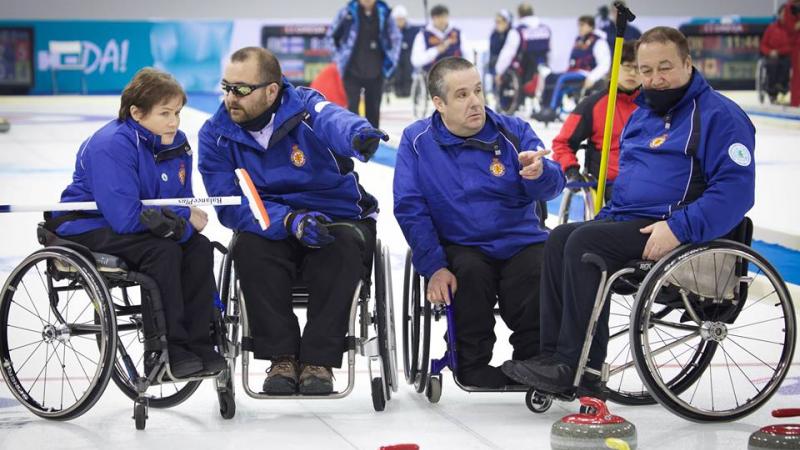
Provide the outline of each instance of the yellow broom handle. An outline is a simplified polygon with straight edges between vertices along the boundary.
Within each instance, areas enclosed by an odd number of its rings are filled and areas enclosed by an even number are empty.
[[[618,36],[615,40],[613,57],[611,71],[611,76],[605,120],[600,169],[598,184],[595,194],[594,211],[595,215],[599,212],[604,203],[604,199],[607,175],[608,162],[613,131],[617,93],[617,86],[622,54],[622,50],[624,39]]]

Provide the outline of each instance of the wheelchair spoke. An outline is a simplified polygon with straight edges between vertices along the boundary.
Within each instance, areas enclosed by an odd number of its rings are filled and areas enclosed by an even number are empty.
[[[753,306],[757,304],[767,297],[777,292],[775,288],[772,291],[766,294],[760,298],[756,301],[749,304],[742,309],[742,312]]]
[[[729,379],[731,386],[731,390],[733,394],[735,403],[737,407],[740,406],[736,392],[736,389],[734,383],[733,378],[730,367],[729,361],[729,357],[728,353],[724,347],[724,345],[720,344],[720,348],[722,349],[725,362],[725,366],[728,373]]]
[[[41,333],[41,331],[39,331],[27,328],[17,326],[9,324],[7,324],[7,327],[17,329],[34,333],[38,335],[42,334]]]
[[[674,361],[680,366],[682,372],[683,371],[685,370],[685,366],[676,358],[678,358],[673,352],[671,348],[667,349],[672,357],[672,358],[661,365],[658,367],[661,367],[665,366],[671,362]],[[657,328],[654,328],[653,331],[657,333],[663,342],[666,343],[666,342],[661,335],[661,334]],[[668,335],[670,334],[668,333],[664,333]]]
[[[655,325],[652,326],[659,325],[678,330],[691,331],[695,331],[699,330],[699,326],[687,325],[678,323],[670,321],[666,321],[658,319],[655,319],[650,322]]]
[[[783,316],[779,317],[778,317],[770,319],[754,322],[739,326],[729,328],[728,331],[739,330],[743,328],[755,325],[757,325],[778,320],[783,320],[786,318]]]
[[[746,336],[728,333],[729,334],[727,336],[731,337],[735,337],[743,339],[745,339],[771,344],[782,346],[784,345],[784,342],[769,341],[769,340]]]
[[[770,369],[774,371],[772,372],[777,371],[777,368],[772,366],[764,361],[759,357],[743,347],[737,342],[733,339],[731,339],[729,334],[728,338],[728,342],[729,341],[741,349],[760,362],[764,365],[770,368]]]
[[[44,373],[45,377],[43,393],[43,407],[44,405],[44,400],[46,397],[46,387],[47,369],[50,361],[54,353],[52,354],[49,353],[50,344],[48,343],[45,347],[46,355],[46,359],[44,365],[33,381],[31,385],[27,390],[27,392],[31,392],[43,373]]]
[[[9,348],[8,350],[9,352],[13,351],[26,347],[36,344],[41,344],[42,342],[41,340],[37,340],[29,343],[12,348]]]
[[[725,354],[727,358],[730,358],[734,365],[739,371],[747,380],[751,385],[757,393],[759,391],[758,387],[754,384],[750,377],[746,374],[742,367],[738,364],[724,347],[723,345],[719,345],[722,349],[724,356]]]
[[[77,362],[84,374],[87,380],[87,381],[91,383],[91,379],[88,374],[85,368],[81,362],[79,356],[78,358],[78,353],[75,349],[70,343],[68,346],[72,351],[75,356]],[[66,349],[67,345],[65,345]]]
[[[20,283],[25,291],[28,297],[30,303],[33,307],[35,314],[21,305],[17,302],[13,302],[22,308],[25,309],[37,318],[43,325],[49,324],[43,320],[41,315],[36,307],[35,303],[32,298],[29,292],[27,287],[24,282],[24,280],[20,280]]]
[[[17,368],[15,368],[15,372],[18,373],[21,371],[30,359],[44,342],[45,341],[39,341],[38,345],[33,350],[27,357],[21,365]]]
[[[61,409],[63,409],[63,390],[64,384],[63,382],[66,378],[67,383],[74,398],[77,403],[78,399],[71,382],[69,376],[66,375],[65,366],[65,361],[63,361],[58,357],[57,352],[57,347],[58,346],[54,345],[54,352],[61,368],[62,377],[61,378],[62,381],[61,386],[62,391],[61,396]],[[65,354],[66,347],[64,351]]]

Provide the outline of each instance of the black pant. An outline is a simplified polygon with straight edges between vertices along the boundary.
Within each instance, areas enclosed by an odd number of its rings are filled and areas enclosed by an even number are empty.
[[[368,219],[360,222],[338,222],[328,228],[335,241],[320,249],[311,249],[303,246],[293,237],[281,240],[270,240],[255,234],[244,232],[238,235],[233,251],[233,257],[246,303],[254,356],[258,359],[270,359],[285,355],[294,355],[302,362],[315,365],[340,367],[344,350],[350,309],[356,284],[367,274],[375,239],[375,220]],[[291,291],[299,276],[308,289],[309,297],[306,325],[301,338],[298,320],[292,308]]]
[[[379,128],[380,116],[380,109],[383,90],[383,77],[369,79],[365,79],[346,73],[343,80],[345,90],[347,95],[348,103],[348,109],[355,114],[359,114],[359,106],[361,93],[361,89],[364,89],[365,112],[366,118],[374,128]]]
[[[213,246],[207,238],[196,231],[189,240],[181,244],[169,239],[156,237],[148,233],[142,234],[117,234],[107,227],[93,231],[63,238],[82,244],[93,251],[110,254],[123,258],[132,270],[148,275],[155,280],[160,292],[166,320],[168,341],[172,344],[211,344],[210,333],[210,325],[212,320],[216,287],[213,270]],[[147,329],[150,322],[148,305],[143,305],[145,329],[145,335],[150,336]]]
[[[641,233],[639,229],[653,223],[653,219],[636,219],[629,221],[619,222],[604,220],[563,224],[552,231],[545,246],[541,286],[541,352],[554,354],[556,358],[576,368],[579,359],[600,280],[600,271],[594,264],[580,262],[584,253],[595,253],[605,260],[609,276],[620,269],[629,261],[641,258],[646,243],[650,235]],[[609,335],[608,325],[610,305],[607,301],[599,318],[598,326],[589,355],[589,366],[599,370],[605,360]]]
[[[538,353],[539,343],[539,281],[544,243],[529,245],[508,260],[499,260],[488,257],[477,248],[451,245],[445,248],[449,267],[456,277],[458,287],[452,302],[455,314],[456,338],[459,373],[490,364],[496,338],[494,331],[494,306],[499,302],[500,316],[512,332],[510,342],[514,350],[512,359],[526,359]]]
[[[774,96],[782,92],[787,92],[789,85],[789,79],[791,62],[789,57],[779,57],[775,58],[766,58],[765,61],[768,81],[768,85],[766,88],[768,95]]]

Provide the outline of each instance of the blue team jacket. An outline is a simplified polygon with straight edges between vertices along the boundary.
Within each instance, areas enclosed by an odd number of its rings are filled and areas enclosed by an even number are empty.
[[[741,108],[732,101],[713,90],[695,69],[685,96],[664,116],[658,116],[649,109],[641,95],[635,100],[640,106],[630,118],[621,136],[619,169],[610,204],[601,210],[598,218],[609,217],[619,220],[641,217],[665,220],[680,243],[695,243],[709,241],[723,236],[737,225],[754,203],[755,164],[753,159],[755,140],[755,128]]]
[[[466,140],[449,133],[437,111],[429,118],[415,122],[404,130],[399,148],[394,178],[394,214],[413,252],[413,262],[418,271],[428,278],[437,270],[448,265],[443,246],[450,244],[476,247],[492,258],[508,259],[528,245],[547,240],[547,231],[539,228],[539,220],[534,210],[534,201],[553,199],[564,189],[565,179],[557,163],[546,158],[543,175],[535,180],[523,180],[520,175],[519,151],[540,149],[543,145],[528,123],[518,118],[499,115],[487,108],[486,125],[478,134]]]
[[[352,139],[358,131],[371,126],[365,119],[327,101],[318,92],[308,88],[295,88],[284,79],[281,103],[273,119],[273,131],[267,148],[262,147],[249,132],[232,121],[223,102],[212,117],[205,122],[199,133],[199,168],[208,194],[212,196],[243,195],[233,170],[243,167],[248,171],[270,217],[270,225],[265,232],[260,229],[247,205],[216,207],[220,223],[236,231],[248,231],[273,240],[285,239],[288,235],[283,224],[285,216],[292,210],[304,209],[322,212],[335,219],[362,219],[377,213],[377,200],[360,186],[351,157],[357,156],[352,147]]]
[[[149,231],[139,221],[140,214],[145,207],[140,202],[145,199],[193,197],[191,183],[192,161],[191,150],[184,134],[179,131],[171,145],[162,145],[159,137],[129,118],[125,121],[113,120],[96,132],[83,143],[78,151],[72,183],[62,192],[61,202],[73,202],[96,201],[102,217],[81,219],[66,222],[58,227],[56,233],[65,236],[74,235],[109,226],[117,234],[131,234]],[[187,221],[181,242],[187,241],[193,232],[193,227],[188,221],[190,214],[189,207],[169,207]],[[64,213],[54,213],[55,217]]]

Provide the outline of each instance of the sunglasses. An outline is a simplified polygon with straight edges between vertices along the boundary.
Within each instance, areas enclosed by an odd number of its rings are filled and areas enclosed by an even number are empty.
[[[251,94],[253,92],[258,89],[269,85],[278,82],[272,81],[267,82],[253,85],[243,84],[231,84],[224,82],[221,83],[221,88],[223,92],[227,93],[231,93],[237,97],[244,97]]]

